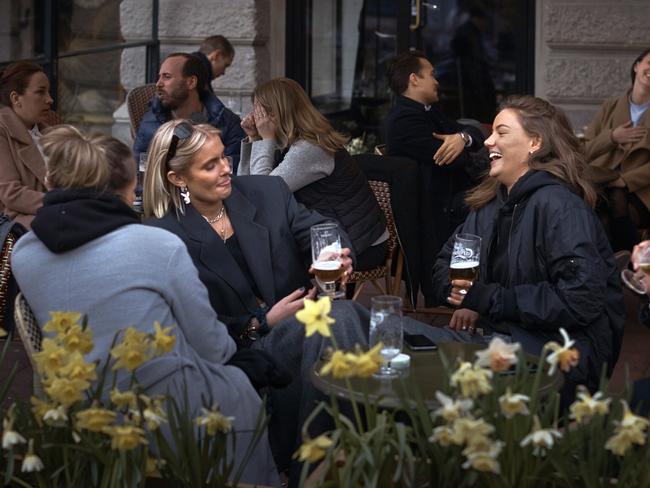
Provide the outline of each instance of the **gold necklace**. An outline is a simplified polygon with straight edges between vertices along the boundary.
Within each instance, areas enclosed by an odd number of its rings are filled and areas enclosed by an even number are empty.
[[[207,222],[211,225],[212,225],[220,220],[224,217],[225,213],[225,205],[222,204],[221,210],[220,210],[216,216],[212,218],[208,218],[207,216],[203,215],[202,215]]]

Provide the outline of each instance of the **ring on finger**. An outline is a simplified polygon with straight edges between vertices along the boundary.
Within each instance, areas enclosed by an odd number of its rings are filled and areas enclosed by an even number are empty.
[[[468,294],[467,293],[467,290],[465,289],[461,289],[460,291],[459,289],[459,294],[464,295]]]

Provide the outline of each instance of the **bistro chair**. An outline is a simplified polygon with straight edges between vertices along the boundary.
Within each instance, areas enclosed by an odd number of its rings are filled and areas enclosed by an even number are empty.
[[[34,360],[34,355],[42,350],[42,332],[30,307],[22,293],[18,293],[15,301],[14,314],[16,328],[26,352],[33,370],[33,389],[35,397],[43,397],[43,392],[42,385],[36,364]]]
[[[127,96],[127,105],[131,126],[132,136],[135,138],[144,115],[149,109],[149,103],[155,93],[155,84],[153,83],[139,86],[132,89]]]
[[[389,184],[381,181],[369,180],[369,184],[378,203],[385,217],[387,228],[389,233],[387,255],[384,263],[372,269],[364,271],[354,271],[348,280],[349,285],[353,283],[357,285],[352,299],[356,300],[368,281],[372,283],[376,290],[383,294],[394,294],[399,293],[399,287],[401,280],[403,265],[403,255],[400,253],[397,260],[395,278],[395,286],[392,286],[391,273],[394,257],[399,245],[397,230],[395,224],[391,204],[391,194]],[[384,284],[379,283],[383,278]]]

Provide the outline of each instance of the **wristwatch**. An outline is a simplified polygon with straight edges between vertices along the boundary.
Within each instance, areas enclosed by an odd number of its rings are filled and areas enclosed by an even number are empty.
[[[251,341],[256,341],[260,337],[258,329],[260,324],[257,318],[254,316],[250,318],[250,319],[245,330],[241,335],[241,339],[247,339]]]
[[[466,147],[470,146],[472,142],[472,139],[470,135],[464,131],[459,132],[459,134],[461,137]]]

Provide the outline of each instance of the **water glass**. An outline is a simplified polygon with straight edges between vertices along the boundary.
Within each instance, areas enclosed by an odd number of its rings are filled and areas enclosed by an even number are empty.
[[[371,347],[381,342],[382,346],[380,353],[384,361],[380,370],[375,376],[381,378],[385,378],[395,376],[398,372],[390,366],[390,362],[402,351],[403,331],[403,322],[402,311],[403,303],[401,298],[396,296],[377,296],[371,298],[370,334],[369,339],[369,343]]]

